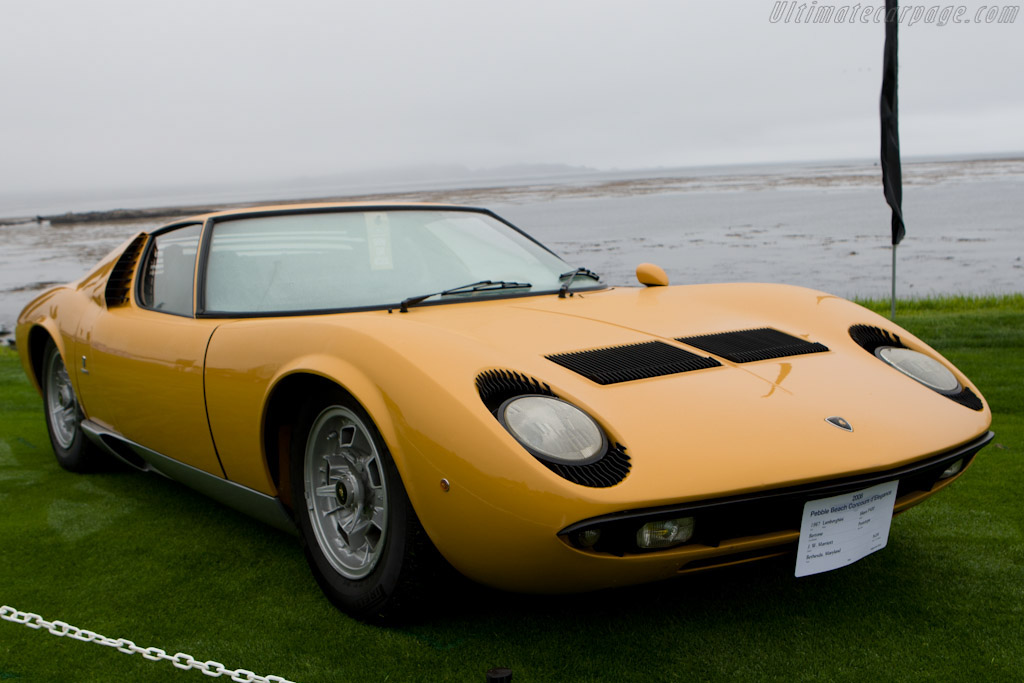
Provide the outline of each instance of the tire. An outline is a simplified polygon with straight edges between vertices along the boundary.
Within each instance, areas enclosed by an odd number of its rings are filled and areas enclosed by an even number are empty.
[[[85,435],[80,426],[84,416],[62,357],[53,341],[48,339],[44,352],[41,385],[48,433],[58,464],[66,470],[79,473],[92,472],[102,469],[110,461]]]
[[[340,609],[361,620],[379,623],[405,615],[417,596],[422,569],[438,555],[419,523],[388,449],[373,422],[357,402],[339,389],[306,406],[292,442],[290,464],[293,507],[307,561],[325,596]]]

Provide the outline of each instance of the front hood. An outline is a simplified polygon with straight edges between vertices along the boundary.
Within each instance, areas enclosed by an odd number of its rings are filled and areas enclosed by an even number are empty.
[[[385,316],[396,338],[415,339],[415,344],[402,343],[402,352],[412,362],[435,368],[443,383],[467,383],[483,370],[504,369],[527,375],[548,384],[555,394],[580,406],[597,419],[612,439],[624,445],[632,460],[632,471],[623,483],[601,492],[602,499],[621,495],[654,504],[810,482],[844,475],[883,470],[968,442],[989,428],[990,413],[966,408],[890,368],[852,341],[848,329],[855,324],[873,325],[898,333],[906,345],[941,359],[929,346],[886,320],[846,300],[815,291],[783,285],[737,284],[646,288],[622,288],[579,294],[564,299],[548,296],[419,307]],[[658,341],[708,359],[712,354],[675,340],[679,338],[767,327],[827,347],[827,351],[742,363],[715,356],[716,366],[602,385],[548,359],[553,355]],[[851,433],[825,421],[840,416],[854,428]],[[449,348],[457,359],[438,362],[439,348]],[[962,374],[953,370],[962,383],[978,392]]]

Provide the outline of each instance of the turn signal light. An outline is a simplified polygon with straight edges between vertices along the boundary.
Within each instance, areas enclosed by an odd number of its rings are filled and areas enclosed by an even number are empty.
[[[942,472],[939,479],[946,479],[951,477],[957,474],[962,470],[963,466],[963,459],[958,459]]]
[[[692,538],[694,530],[694,517],[689,517],[679,518],[646,523],[637,532],[636,537],[637,545],[641,548],[649,549],[669,547],[683,543]]]

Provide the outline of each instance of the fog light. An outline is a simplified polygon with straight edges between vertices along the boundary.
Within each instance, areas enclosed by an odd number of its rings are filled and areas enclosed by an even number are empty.
[[[586,548],[591,548],[597,543],[601,536],[601,529],[586,529],[575,534],[575,541],[578,546]]]
[[[641,548],[664,548],[683,543],[687,541],[693,536],[694,526],[694,517],[689,517],[651,522],[644,525],[639,529],[636,535],[637,545]]]
[[[959,473],[963,467],[963,459],[958,459],[942,472],[939,479],[947,479]]]

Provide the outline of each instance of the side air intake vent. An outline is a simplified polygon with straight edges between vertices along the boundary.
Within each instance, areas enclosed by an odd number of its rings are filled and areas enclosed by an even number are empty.
[[[129,300],[130,291],[132,278],[141,253],[146,241],[146,235],[142,234],[135,238],[124,251],[114,266],[109,276],[105,290],[105,300],[108,308],[126,304]]]
[[[744,363],[783,357],[825,352],[830,350],[822,344],[801,339],[772,328],[755,329],[679,338],[678,341],[737,363]]]
[[[599,384],[604,385],[667,375],[721,366],[719,362],[711,358],[700,356],[663,342],[653,341],[637,344],[550,355],[545,357]]]
[[[601,458],[591,463],[578,465],[552,462],[538,458],[536,460],[561,477],[578,485],[596,488],[605,488],[613,486],[625,479],[631,468],[630,458],[625,452],[625,447],[618,443],[609,443],[607,450]],[[476,387],[485,406],[494,414],[506,400],[523,395],[544,395],[558,398],[547,384],[526,375],[508,370],[495,369],[483,372],[476,379]]]

